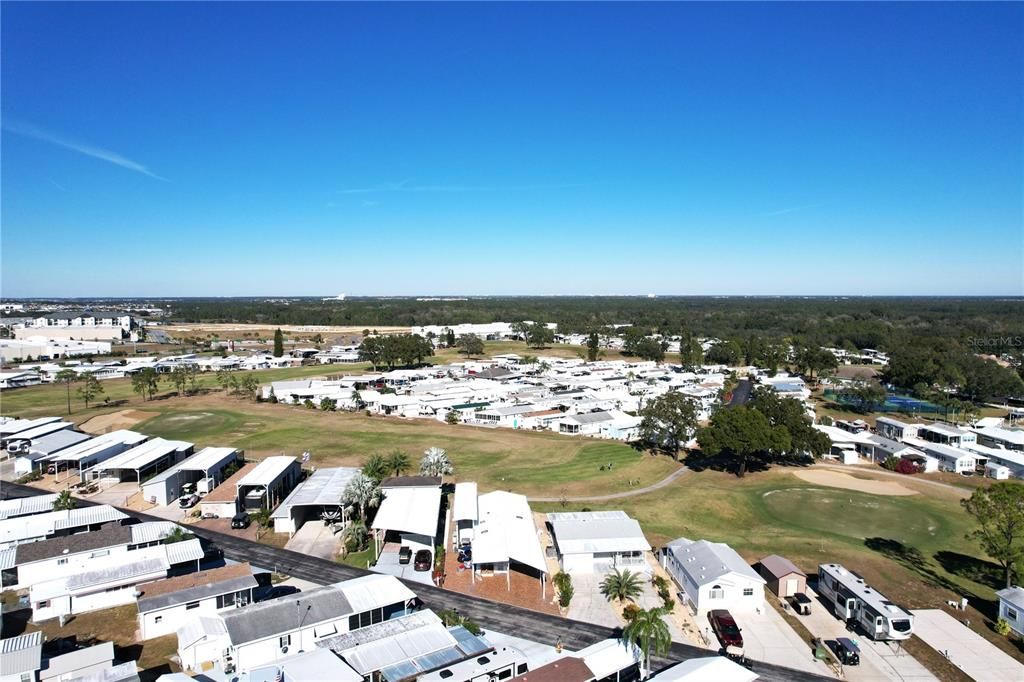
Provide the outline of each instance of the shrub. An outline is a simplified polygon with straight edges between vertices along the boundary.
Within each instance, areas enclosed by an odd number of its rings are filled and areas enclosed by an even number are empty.
[[[994,628],[996,633],[1002,636],[1006,636],[1010,634],[1011,629],[1009,624],[1004,618],[999,618],[995,624]]]
[[[901,459],[895,468],[895,471],[901,474],[908,475],[917,474],[919,470],[917,465],[912,461],[908,459]]]
[[[883,468],[887,469],[891,471],[895,471],[900,459],[893,456],[888,456],[882,464]]]
[[[574,594],[574,590],[571,578],[565,571],[560,571],[553,576],[553,582],[558,592],[558,597],[559,605],[564,608],[568,607]]]
[[[623,611],[623,616],[628,623],[632,623],[634,621],[641,610],[637,605],[633,604],[628,604]]]

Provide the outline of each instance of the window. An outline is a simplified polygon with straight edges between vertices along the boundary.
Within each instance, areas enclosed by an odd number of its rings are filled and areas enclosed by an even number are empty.
[[[97,558],[110,555],[109,550],[101,550],[103,551],[98,551],[90,554],[90,558]]]
[[[58,565],[66,565],[68,562],[68,558],[64,557],[63,558],[59,558],[57,562]]]
[[[528,665],[524,663],[518,665],[517,671],[517,675],[521,675],[525,674],[528,670]]]
[[[198,608],[201,604],[197,601],[193,602],[190,602],[186,604],[186,610],[190,610]]]
[[[290,634],[279,637],[279,647],[283,649],[284,648],[290,646],[291,642],[291,635]]]
[[[1016,621],[1018,617],[1018,612],[1010,607],[1006,607],[1006,619],[1010,621]]]
[[[750,597],[748,596],[753,596],[754,592],[753,588],[744,588],[743,591],[743,596]]]
[[[154,623],[158,624],[162,622],[163,618],[163,616],[156,616],[154,620]]]
[[[34,672],[22,672],[20,675],[20,682],[32,682],[34,677]]]
[[[47,608],[50,606],[49,601],[44,600],[37,603],[37,608]]]
[[[513,672],[511,666],[499,672],[497,677],[499,680],[503,680],[508,679],[512,676]]]
[[[715,585],[710,589],[709,599],[724,599],[724,591],[719,585]]]

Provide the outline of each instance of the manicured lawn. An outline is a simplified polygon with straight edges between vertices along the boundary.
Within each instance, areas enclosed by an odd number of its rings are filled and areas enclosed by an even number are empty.
[[[297,455],[308,449],[316,466],[360,465],[370,453],[403,449],[415,464],[425,450],[434,446],[446,449],[456,468],[456,480],[477,480],[483,489],[508,489],[530,495],[568,496],[628,491],[632,479],[644,486],[662,479],[680,465],[664,457],[652,457],[619,443],[562,436],[555,434],[449,425],[434,421],[365,416],[361,413],[326,413],[294,406],[264,404],[212,395],[168,400],[149,404],[147,410],[157,409],[163,413],[134,427],[150,435],[187,440],[201,445],[229,445],[242,448],[252,458],[283,453]]]
[[[368,564],[367,562],[372,560],[374,555],[373,547],[372,546],[360,552],[351,553],[344,557],[345,558],[338,557],[337,561],[349,565],[363,569],[367,568]]]

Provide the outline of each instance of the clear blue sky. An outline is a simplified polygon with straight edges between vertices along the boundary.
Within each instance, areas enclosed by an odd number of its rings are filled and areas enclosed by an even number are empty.
[[[112,4],[4,3],[2,10],[2,294],[10,296],[629,293],[724,294],[1024,294],[1024,147],[1024,7],[1020,4],[380,4]]]

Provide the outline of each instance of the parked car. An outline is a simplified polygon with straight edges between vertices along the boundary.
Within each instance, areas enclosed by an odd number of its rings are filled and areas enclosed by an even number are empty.
[[[407,564],[411,562],[412,556],[412,549],[407,546],[402,546],[399,551],[399,564]]]
[[[800,615],[809,615],[811,611],[812,600],[804,593],[797,593],[787,598],[787,602],[794,612]]]
[[[259,587],[255,588],[253,593],[254,597],[254,601],[259,602],[266,601],[294,594],[301,593],[300,589],[294,586],[288,585],[277,585],[270,587]]]
[[[432,562],[431,551],[423,549],[416,552],[414,562],[414,571],[426,571],[430,570]]]
[[[231,520],[231,529],[244,529],[249,527],[251,523],[251,518],[246,512],[239,512],[234,515]]]
[[[180,508],[185,509],[191,508],[196,505],[199,501],[199,497],[194,494],[190,494],[192,495],[182,496],[179,500],[179,504]]]
[[[843,665],[859,665],[859,647],[852,639],[841,637],[834,640],[827,640],[826,644],[832,649],[836,656]]]
[[[721,609],[719,610],[711,610],[708,614],[708,619],[715,634],[722,647],[728,652],[730,648],[743,649],[743,640],[740,629],[731,615],[727,610]]]

